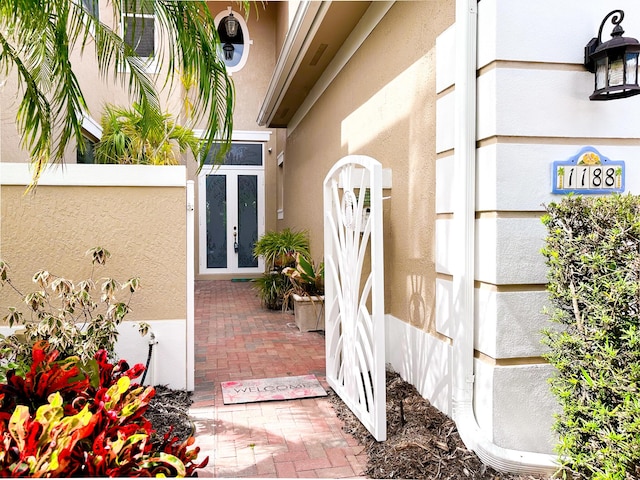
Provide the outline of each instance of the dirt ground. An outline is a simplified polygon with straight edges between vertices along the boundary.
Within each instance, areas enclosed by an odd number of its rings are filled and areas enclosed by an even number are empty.
[[[365,473],[368,478],[437,479],[450,480],[471,479],[504,480],[535,480],[549,478],[542,476],[513,475],[500,473],[484,465],[473,452],[466,449],[458,433],[454,422],[439,411],[420,395],[412,385],[402,380],[396,372],[387,372],[386,392],[387,400],[387,441],[377,442],[334,392],[330,391],[330,401],[338,416],[344,423],[344,430],[356,438],[366,449],[369,459]]]

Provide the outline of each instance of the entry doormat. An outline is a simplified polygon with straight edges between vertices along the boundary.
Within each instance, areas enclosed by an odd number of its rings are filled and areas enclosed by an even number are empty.
[[[301,376],[258,379],[236,381],[222,382],[223,404],[234,404],[295,399],[319,397],[328,395],[314,374]]]

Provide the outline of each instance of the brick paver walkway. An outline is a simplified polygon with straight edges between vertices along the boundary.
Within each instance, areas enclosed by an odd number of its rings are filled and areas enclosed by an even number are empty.
[[[292,314],[263,309],[250,283],[225,281],[195,281],[195,361],[196,365],[194,402],[190,410],[196,426],[196,445],[201,446],[201,456],[209,455],[209,466],[199,471],[199,476],[226,478],[251,477],[306,478],[350,478],[362,476],[366,455],[354,439],[342,431],[342,425],[326,398],[293,400],[232,405],[223,405],[220,383],[225,381],[315,374],[326,389],[324,337],[317,332],[302,333],[296,328]]]

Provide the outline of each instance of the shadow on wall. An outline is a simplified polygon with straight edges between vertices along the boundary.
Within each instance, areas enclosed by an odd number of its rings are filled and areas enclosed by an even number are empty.
[[[408,293],[407,321],[403,321],[391,315],[386,315],[387,331],[387,357],[393,368],[407,381],[415,386],[422,396],[429,398],[434,406],[446,413],[450,413],[451,379],[451,349],[448,343],[435,335],[435,292],[428,296],[429,280],[426,275],[414,273],[407,276],[407,286],[411,289]]]
[[[387,355],[393,369],[401,375],[403,379],[414,385],[422,396],[429,399],[434,406],[446,414],[451,415],[451,349],[448,344],[392,316],[387,315]]]
[[[427,318],[427,307],[425,297],[425,289],[424,287],[426,279],[423,275],[418,275],[414,274],[409,276],[410,290],[408,306],[408,316],[410,325],[411,325],[422,330],[428,325]]]

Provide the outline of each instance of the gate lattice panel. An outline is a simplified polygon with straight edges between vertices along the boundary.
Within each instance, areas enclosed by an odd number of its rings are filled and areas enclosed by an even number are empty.
[[[379,162],[370,157],[352,155],[342,159],[335,164],[324,180],[325,313],[326,371],[328,383],[378,441],[386,440],[385,344],[384,327],[384,273],[382,209],[382,168]]]

